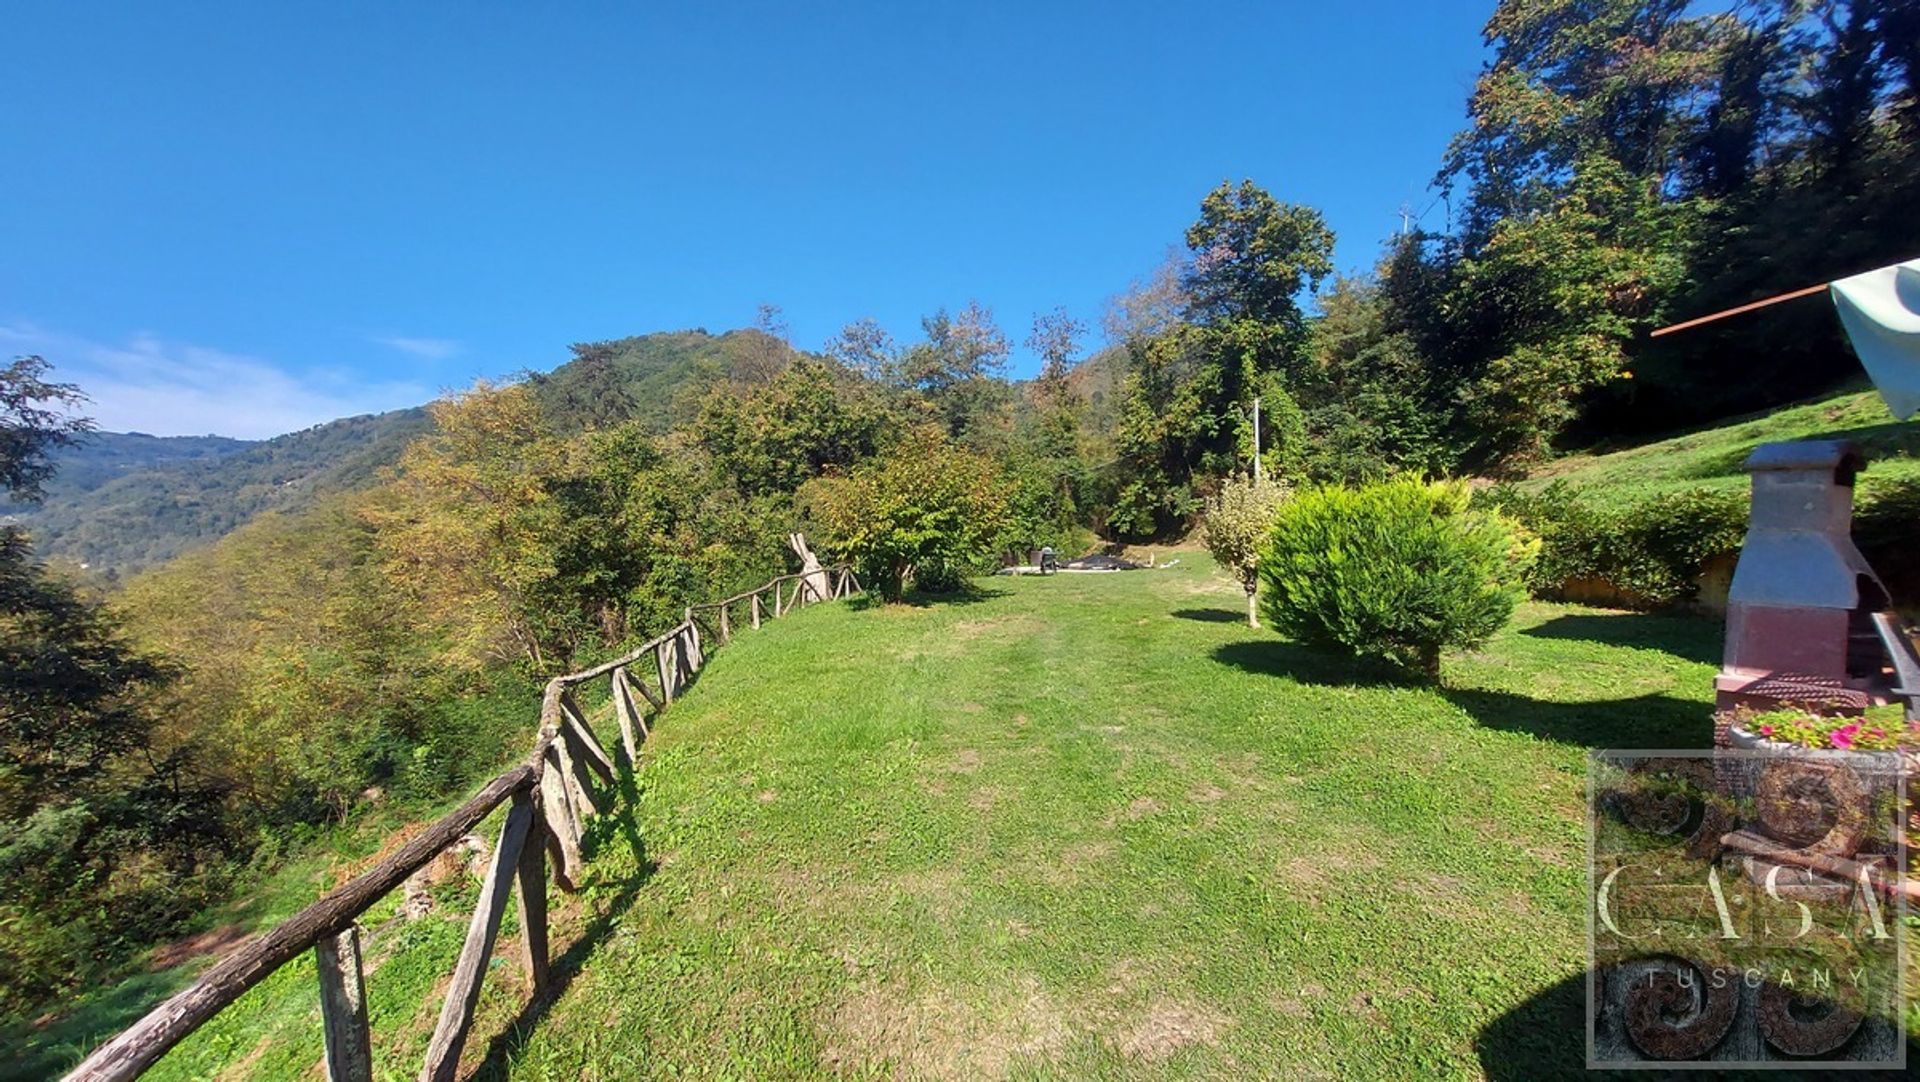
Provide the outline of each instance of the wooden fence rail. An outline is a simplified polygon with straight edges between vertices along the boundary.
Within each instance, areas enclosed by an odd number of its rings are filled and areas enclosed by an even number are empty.
[[[419,1078],[426,1082],[455,1078],[509,895],[517,895],[522,936],[520,966],[536,998],[548,990],[547,880],[549,872],[562,889],[575,892],[582,882],[581,840],[587,818],[604,813],[616,797],[617,759],[632,768],[649,730],[648,716],[666,709],[705,663],[708,642],[731,641],[731,608],[747,600],[753,627],[805,604],[853,596],[861,587],[850,569],[843,566],[777,577],[757,589],[687,609],[682,623],[609,662],[549,680],[543,695],[538,733],[528,756],[369,870],[232,952],[190,985],[94,1051],[66,1077],[67,1082],[102,1082],[136,1078],[188,1035],[286,962],[312,948],[316,957],[327,1077],[334,1082],[371,1082],[373,1075],[358,917],[503,804],[509,805]],[[589,726],[573,689],[606,677],[621,739],[610,756]],[[658,687],[648,687],[641,662],[649,659]]]

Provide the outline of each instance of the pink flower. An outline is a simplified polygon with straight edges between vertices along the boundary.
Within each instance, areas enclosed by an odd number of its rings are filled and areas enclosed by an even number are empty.
[[[1774,726],[1771,724],[1762,724],[1759,729],[1760,734],[1765,737],[1772,737],[1774,733]]]
[[[1859,724],[1849,724],[1834,731],[1830,736],[1830,741],[1833,747],[1842,750],[1850,750],[1853,745],[1853,741],[1860,728]]]

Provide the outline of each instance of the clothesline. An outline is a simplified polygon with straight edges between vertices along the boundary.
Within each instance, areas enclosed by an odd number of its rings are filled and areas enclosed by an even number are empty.
[[[1855,353],[1896,419],[1904,420],[1920,412],[1920,257],[1829,282],[1808,286],[1654,330],[1651,336],[1658,337],[1812,294],[1831,292],[1838,318]]]
[[[1650,337],[1658,337],[1680,331],[1735,315],[1802,297],[1825,292],[1829,287],[1829,283],[1819,283],[1699,317],[1652,331]]]

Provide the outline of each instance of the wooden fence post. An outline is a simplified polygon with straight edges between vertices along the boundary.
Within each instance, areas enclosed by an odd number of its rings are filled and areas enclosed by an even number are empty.
[[[579,848],[579,828],[568,792],[566,769],[554,747],[549,744],[540,781],[543,816],[556,854],[556,877],[568,891],[577,890],[580,884],[581,858]]]
[[[730,642],[731,635],[729,619],[730,604],[722,603],[719,612],[719,635],[720,641],[723,645]]]
[[[599,816],[600,810],[581,774],[583,768],[573,754],[574,736],[563,717],[551,747],[558,760],[567,797],[570,805],[574,810],[574,817],[580,834],[584,835],[587,815]]]
[[[459,1061],[505,906],[534,813],[531,803],[523,794],[515,794],[481,889],[480,895],[420,1075],[423,1082],[450,1082],[458,1072]]]
[[[358,924],[351,924],[341,932],[321,935],[315,942],[316,963],[320,983],[326,1075],[329,1082],[372,1082],[371,1057]]]
[[[615,766],[587,724],[585,717],[570,692],[562,697],[562,731],[570,735],[573,746],[570,750],[578,753],[580,758],[598,774],[604,784],[609,787],[613,786],[616,773]]]
[[[544,815],[535,815],[516,867],[518,912],[522,933],[521,963],[524,975],[536,999],[544,995],[549,983],[549,949],[547,919],[547,892],[545,853],[549,832]]]
[[[628,681],[625,669],[621,667],[614,670],[610,677],[610,685],[615,714],[620,728],[623,749],[629,766],[637,764],[638,740],[635,732],[645,733],[644,719],[635,702],[632,688]]]
[[[759,592],[757,591],[750,595],[751,624],[754,629],[760,629],[762,616],[762,607]]]
[[[672,702],[676,695],[674,666],[670,665],[665,651],[670,647],[667,640],[656,644],[654,648],[655,659],[662,690],[663,706]]]

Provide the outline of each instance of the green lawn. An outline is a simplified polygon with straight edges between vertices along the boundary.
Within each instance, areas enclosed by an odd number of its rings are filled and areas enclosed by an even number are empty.
[[[1749,478],[1740,465],[1757,445],[1770,441],[1844,437],[1862,445],[1871,463],[1861,482],[1868,487],[1888,481],[1920,478],[1920,424],[1895,422],[1877,393],[1868,391],[1840,394],[1682,436],[1609,453],[1576,455],[1557,460],[1536,471],[1523,485],[1536,490],[1559,478],[1579,487],[1598,505],[1626,505],[1656,494],[1701,486],[1745,491]]]
[[[589,890],[561,913],[561,991],[549,1008],[522,1012],[515,966],[496,959],[469,1061],[485,1075],[554,1078],[871,1075],[1406,1077],[1410,1072],[1536,1078],[1578,1068],[1582,1051],[1584,756],[1590,746],[1704,746],[1717,626],[1709,622],[1533,604],[1484,653],[1450,661],[1444,689],[1419,686],[1244,628],[1239,589],[1191,552],[1176,569],[988,581],[980,598],[923,606],[810,608],[719,651],[693,691],[663,718],[644,756],[634,811],[597,823]],[[313,1076],[320,1049],[310,961],[287,968],[161,1063],[157,1078]],[[444,915],[409,924],[374,913],[369,990],[382,1068],[404,1078],[416,1070],[474,889],[456,889]]]

